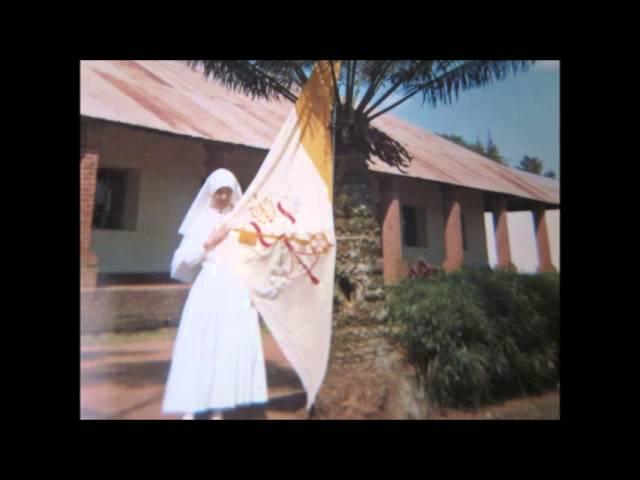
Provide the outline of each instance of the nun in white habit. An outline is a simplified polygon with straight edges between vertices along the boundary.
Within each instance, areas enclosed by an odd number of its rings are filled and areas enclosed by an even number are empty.
[[[265,404],[268,400],[265,365],[257,312],[244,285],[226,269],[216,264],[216,246],[225,241],[229,232],[223,221],[243,195],[236,177],[228,170],[219,168],[209,176],[189,210],[179,230],[183,238],[173,257],[170,276],[186,283],[193,283],[183,310],[173,350],[173,355],[162,407],[162,412],[183,414],[183,419],[192,419],[197,412],[211,412],[211,419],[221,419],[223,411],[246,405]]]

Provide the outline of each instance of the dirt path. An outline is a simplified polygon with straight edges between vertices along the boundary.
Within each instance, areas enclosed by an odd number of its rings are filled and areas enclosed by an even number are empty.
[[[161,414],[161,405],[173,347],[173,338],[129,340],[118,341],[114,335],[109,341],[88,341],[81,344],[81,419],[177,419],[180,417]],[[306,395],[297,375],[291,368],[275,342],[269,335],[264,335],[263,340],[270,400],[266,408],[248,408],[232,412],[225,418],[234,419],[290,419],[303,418]]]
[[[517,398],[495,405],[482,407],[477,410],[463,410],[445,409],[431,416],[430,419],[437,420],[556,420],[560,419],[560,396],[559,392],[555,391],[536,396]]]
[[[84,337],[81,347],[81,419],[129,419],[172,420],[180,417],[162,414],[161,407],[165,384],[169,370],[175,330],[168,330],[163,333],[146,333],[138,335],[109,335],[103,338],[95,337]],[[265,408],[248,408],[232,412],[224,418],[231,419],[303,419],[306,415],[305,409],[306,395],[297,375],[290,366],[274,340],[268,333],[263,333],[263,347],[266,361],[269,402]],[[559,419],[559,392],[552,392],[534,397],[514,399],[501,404],[472,411],[445,409],[431,416],[433,420],[472,419]]]

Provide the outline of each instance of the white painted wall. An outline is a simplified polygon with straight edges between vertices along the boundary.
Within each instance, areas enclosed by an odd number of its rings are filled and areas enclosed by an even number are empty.
[[[444,259],[445,255],[444,244],[444,227],[443,210],[441,194],[439,188],[436,184],[424,182],[420,182],[420,184],[408,184],[409,188],[401,190],[400,199],[402,206],[417,206],[425,209],[427,218],[428,247],[413,247],[403,246],[403,257],[410,265],[423,258],[428,262],[435,265],[440,265]]]
[[[508,212],[507,219],[512,260],[520,272],[529,273],[535,273],[538,267],[538,257],[532,212]],[[560,271],[560,209],[547,211],[546,216],[552,262],[555,267]],[[494,268],[497,262],[495,236],[493,224],[493,215],[485,212],[485,227],[489,264]]]
[[[99,259],[99,271],[107,273],[144,272],[169,272],[171,258],[180,241],[177,229],[200,186],[201,179],[205,174],[204,153],[198,144],[176,137],[169,138],[140,131],[133,131],[117,127],[107,127],[104,136],[106,140],[100,150],[99,167],[140,168],[140,186],[136,227],[134,231],[125,231],[94,229],[92,235],[92,246]]]
[[[92,247],[98,258],[100,273],[119,273],[168,272],[173,254],[182,239],[177,231],[187,211],[200,188],[202,181],[208,173],[205,160],[206,154],[199,140],[153,132],[124,126],[108,125],[105,129],[99,157],[99,167],[114,167],[140,169],[140,186],[136,227],[134,231],[125,231],[94,229],[92,235]],[[266,153],[256,149],[250,149],[236,146],[230,156],[238,166],[228,166],[236,175],[244,190],[250,183]]]

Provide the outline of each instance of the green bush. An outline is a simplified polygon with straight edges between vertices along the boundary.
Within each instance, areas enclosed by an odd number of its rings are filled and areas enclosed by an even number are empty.
[[[535,393],[555,384],[557,376],[559,309],[559,275],[523,275],[507,271],[494,272],[486,268],[466,269],[452,274],[439,276],[430,280],[408,279],[393,288],[389,308],[393,337],[404,349],[408,359],[415,367],[431,401],[442,406],[472,406],[499,400],[523,393]]]

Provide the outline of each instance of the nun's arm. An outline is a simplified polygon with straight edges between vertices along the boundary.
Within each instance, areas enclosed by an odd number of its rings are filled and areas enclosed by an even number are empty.
[[[206,253],[201,241],[189,235],[185,235],[180,245],[174,254],[171,265],[171,277],[190,284],[194,280],[196,269],[205,257]]]

